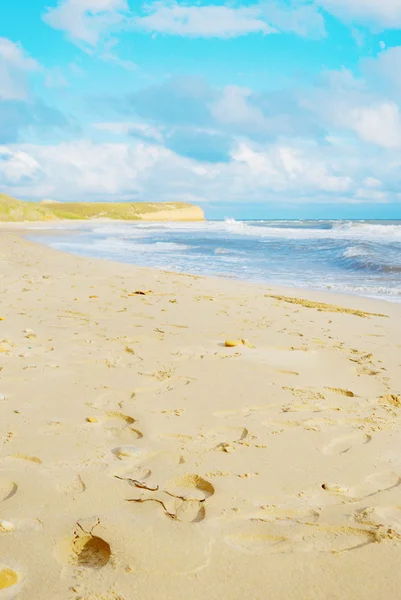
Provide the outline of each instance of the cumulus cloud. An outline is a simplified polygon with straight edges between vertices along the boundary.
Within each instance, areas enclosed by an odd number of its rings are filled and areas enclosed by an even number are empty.
[[[387,148],[401,148],[401,117],[399,107],[393,103],[387,102],[376,106],[356,108],[351,111],[351,125],[362,140]]]
[[[147,15],[135,19],[136,26],[148,32],[194,37],[218,37],[225,38],[236,37],[253,33],[261,33],[266,34],[275,33],[275,29],[264,20],[259,6],[255,6],[234,8],[222,5],[199,6],[195,5],[183,5],[176,2],[165,3],[161,2],[156,2],[147,6]]]
[[[27,55],[20,44],[15,43],[7,38],[0,38],[0,100],[26,100],[28,96],[27,74],[34,71],[39,70],[40,67],[36,60]]]
[[[400,0],[316,0],[317,4],[339,18],[348,22],[370,25],[373,30],[394,29],[401,27],[401,4]]]
[[[43,18],[46,23],[55,29],[61,30],[69,36],[74,42],[81,42],[90,46],[95,47],[102,36],[106,35],[112,30],[119,27],[122,23],[124,19],[124,14],[128,9],[128,5],[126,0],[59,0],[57,6],[48,8]]]
[[[326,34],[325,29],[324,19],[316,6],[308,5],[296,5],[279,2],[260,2],[244,6],[182,4],[174,1],[148,3],[145,7],[145,14],[139,17],[133,18],[133,23],[137,28],[153,33],[191,37],[201,37],[208,38],[212,37],[229,38],[252,34],[266,34],[290,32],[303,37],[320,38]]]
[[[234,154],[235,160],[248,166],[248,174],[255,177],[269,189],[276,192],[285,191],[291,191],[296,196],[300,193],[311,192],[323,192],[328,193],[349,191],[354,183],[350,177],[335,173],[335,169],[327,164],[327,158],[318,154],[321,150],[316,146],[304,147],[276,144],[266,150],[254,149],[243,142]]]
[[[139,8],[139,15],[129,8],[127,0],[60,0],[57,6],[48,8],[44,16],[45,22],[54,28],[65,32],[72,41],[94,48],[102,38],[122,27],[143,31],[149,33],[201,38],[232,38],[252,34],[268,34],[289,32],[303,37],[320,38],[326,34],[324,20],[319,8],[310,4],[304,5],[283,3],[279,0],[275,2],[256,2],[247,6],[231,6],[224,4],[186,4],[170,0],[150,2]]]
[[[163,146],[140,142],[112,143],[93,143],[86,139],[57,145],[16,145],[0,148],[0,173],[7,173],[6,186],[2,177],[2,190],[24,198],[35,198],[113,200],[140,200],[183,201],[274,202],[329,201],[360,201],[363,189],[367,199],[384,201],[388,196],[388,187],[394,184],[401,162],[401,154],[392,152],[392,161],[377,161],[377,157],[365,152],[365,147],[351,148],[346,142],[342,145],[287,141],[266,145],[239,142],[231,152],[230,159],[227,163],[207,163],[181,156]]]
[[[362,64],[364,75],[367,80],[375,79],[377,87],[380,87],[382,93],[386,93],[390,94],[394,93],[401,97],[401,46],[395,46],[382,51],[375,59],[365,59]]]
[[[302,37],[307,37],[313,39],[319,39],[326,36],[326,31],[324,18],[320,11],[314,6],[310,4],[300,5],[294,5],[285,3],[261,2],[261,8],[266,19],[279,31],[293,33]]]
[[[325,13],[329,13],[340,20],[353,26],[354,35],[359,37],[363,34],[355,27],[367,26],[376,31],[401,28],[401,0],[260,0],[244,6],[223,3],[215,4],[184,3],[171,0],[162,0],[150,2],[134,7],[129,5],[127,0],[58,0],[58,4],[47,9],[43,17],[45,22],[53,28],[63,31],[74,42],[93,49],[97,46],[99,42],[122,28],[146,32],[153,35],[159,34],[198,38],[232,38],[252,34],[267,34],[290,33],[306,38],[319,39],[326,36]],[[121,66],[128,69],[133,69],[132,62],[122,60]],[[121,60],[112,52],[110,60]]]
[[[0,181],[4,184],[11,186],[25,184],[31,184],[39,176],[40,170],[40,165],[34,158],[25,152],[17,150],[13,151],[4,146],[0,146]]]
[[[325,74],[317,86],[310,88],[304,98],[304,103],[320,122],[324,123],[327,131],[356,135],[360,141],[374,146],[391,149],[401,147],[401,111],[396,95],[386,94],[384,85],[378,87],[374,78],[369,77],[369,73],[365,78],[356,78],[350,71],[333,71]],[[382,59],[380,54],[373,67],[369,66],[370,71],[377,69]],[[384,77],[383,71],[380,77]]]
[[[46,77],[46,70],[35,60],[26,54],[21,45],[17,44],[6,38],[0,38],[0,144],[16,141],[21,130],[28,132],[39,129],[44,132],[55,127],[63,127],[67,125],[67,121],[60,112],[50,107],[33,94],[30,83],[30,75],[37,72],[41,73]]]
[[[151,86],[128,96],[123,100],[117,98],[112,100],[111,104],[121,115],[140,118],[164,130],[164,144],[183,155],[206,160],[208,147],[211,161],[228,160],[230,147],[237,138],[247,138],[261,142],[284,136],[304,136],[311,135],[320,137],[325,134],[325,128],[308,106],[303,106],[302,98],[292,90],[273,91],[259,94],[247,88],[237,86],[213,87],[202,77],[174,77],[159,85]]]
[[[216,121],[222,125],[245,131],[249,134],[253,131],[259,132],[266,129],[266,123],[264,114],[259,107],[252,103],[253,92],[248,89],[235,86],[226,86],[218,97],[210,106],[211,115]]]

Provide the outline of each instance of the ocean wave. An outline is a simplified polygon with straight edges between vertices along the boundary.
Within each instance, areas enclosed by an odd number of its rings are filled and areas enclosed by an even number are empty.
[[[401,249],[397,252],[392,251],[388,248],[385,253],[381,247],[377,248],[376,244],[372,244],[368,247],[367,245],[353,246],[348,247],[343,253],[338,262],[344,264],[349,269],[355,271],[370,271],[380,273],[397,273],[401,272]]]
[[[53,231],[40,232],[41,240],[57,249],[73,253],[177,271],[207,275],[223,275],[263,283],[320,289],[385,298],[397,301],[401,300],[401,222],[379,223],[375,222],[327,221],[239,221],[228,219],[224,221],[197,223],[95,223],[53,227]],[[35,239],[39,238],[39,232],[35,232]]]
[[[38,225],[37,229],[79,229],[83,231],[89,230],[97,235],[122,236],[129,238],[152,237],[157,233],[166,234],[173,231],[179,234],[205,234],[222,233],[230,235],[260,238],[261,240],[278,239],[287,239],[302,240],[313,239],[320,240],[333,239],[355,241],[375,241],[379,243],[392,241],[401,244],[401,225],[395,224],[343,221],[251,221],[247,222],[233,219],[227,219],[223,221],[212,221],[188,223],[176,223],[172,222],[162,223],[144,222],[121,223],[111,224],[110,222],[102,224],[90,225],[69,223],[55,224],[44,227]]]
[[[150,249],[151,249],[162,252],[167,251],[184,251],[190,249],[191,247],[187,245],[173,242],[157,242],[153,244],[149,244]]]
[[[214,250],[214,254],[217,255],[231,254],[232,252],[231,250],[224,248],[217,248]]]
[[[370,254],[369,253],[366,248],[365,248],[361,246],[350,246],[343,252],[343,256],[346,258],[350,258],[363,256],[367,256]]]
[[[135,256],[139,253],[167,253],[184,251],[190,248],[188,245],[170,242],[140,243],[130,239],[108,237],[101,239],[93,239],[85,241],[69,241],[59,240],[52,243],[53,246],[63,250],[72,251],[77,250],[81,252],[88,252],[93,251],[99,253],[109,253],[113,255],[121,253],[128,253]]]
[[[232,219],[227,219],[221,224],[222,230],[230,233],[258,237],[265,239],[275,239],[279,238],[286,239],[320,239],[357,240],[375,241],[379,243],[392,241],[401,243],[401,225],[353,222],[313,221],[301,221],[297,222],[291,221],[282,222],[279,227],[277,221],[271,222],[252,222],[236,221]]]

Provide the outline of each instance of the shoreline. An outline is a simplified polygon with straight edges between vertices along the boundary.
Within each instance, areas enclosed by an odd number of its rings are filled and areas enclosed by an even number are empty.
[[[69,253],[53,248],[39,241],[28,240],[24,235],[24,232],[29,232],[32,227],[44,224],[41,222],[33,222],[29,223],[0,223],[0,234],[5,224],[4,231],[13,231],[23,237],[27,240],[45,247],[52,251],[71,256],[86,258],[90,260],[101,260],[140,269],[149,269],[157,272],[159,271],[179,275],[198,277],[215,281],[232,281],[238,284],[243,285],[252,286],[259,289],[264,288],[275,291],[278,295],[289,296],[293,295],[299,298],[305,297],[317,302],[328,302],[332,303],[343,302],[347,303],[351,302],[353,308],[356,308],[353,300],[361,301],[365,306],[365,302],[382,304],[383,303],[387,306],[399,306],[401,309],[401,301],[397,301],[385,298],[378,298],[350,293],[338,292],[332,289],[301,288],[303,287],[279,285],[273,282],[256,282],[231,276],[200,275],[195,273],[176,271],[170,271],[150,266],[144,266],[134,263],[123,262],[108,258],[92,257],[88,255]],[[123,220],[103,219],[105,220],[96,219],[87,221],[72,221],[79,226],[84,224],[93,225],[100,222],[105,223],[130,223]],[[50,230],[54,225],[53,223],[48,225]],[[42,234],[38,232],[38,238]]]
[[[0,586],[5,569],[10,585],[4,598],[54,600],[129,600],[140,595],[148,599],[179,598],[203,599],[258,600],[320,600],[323,595],[338,600],[398,600],[401,577],[397,566],[401,557],[401,512],[399,508],[401,421],[401,306],[383,300],[254,284],[242,281],[169,272],[158,269],[69,254],[23,238],[24,230],[5,229],[0,237],[2,300],[0,312]],[[306,300],[300,303],[288,302],[293,296]],[[362,315],[359,310],[387,316]],[[334,304],[329,309],[314,302]]]

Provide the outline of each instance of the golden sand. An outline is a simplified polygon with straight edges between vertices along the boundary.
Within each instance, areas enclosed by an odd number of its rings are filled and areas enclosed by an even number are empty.
[[[316,302],[301,298],[270,294],[265,296],[268,297],[285,302],[319,310],[319,311],[339,313],[350,314],[364,318],[369,317],[387,317],[387,314],[368,312],[354,309],[346,308],[322,302]]]
[[[17,231],[0,231],[1,290],[0,355],[0,588],[0,600],[156,600],[165,599],[294,600],[399,600],[401,585],[401,449],[401,306],[364,299],[303,292],[307,299],[288,297],[288,292],[233,281],[203,278],[66,255],[23,239]],[[348,315],[372,317],[355,320]]]

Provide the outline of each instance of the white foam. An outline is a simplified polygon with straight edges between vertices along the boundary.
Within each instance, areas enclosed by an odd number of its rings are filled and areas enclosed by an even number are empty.
[[[360,246],[350,246],[344,251],[343,256],[347,258],[351,258],[361,256],[369,256],[369,252],[364,248]]]
[[[401,257],[401,225],[394,224],[317,221],[246,222],[227,219],[226,221],[197,223],[115,223],[77,224],[47,227],[44,241],[53,247],[70,252],[171,270],[242,278],[248,280],[300,287],[310,287],[401,301],[401,285],[399,274],[395,273]],[[70,230],[72,234],[58,235],[63,229]],[[54,230],[54,235],[46,234]]]

